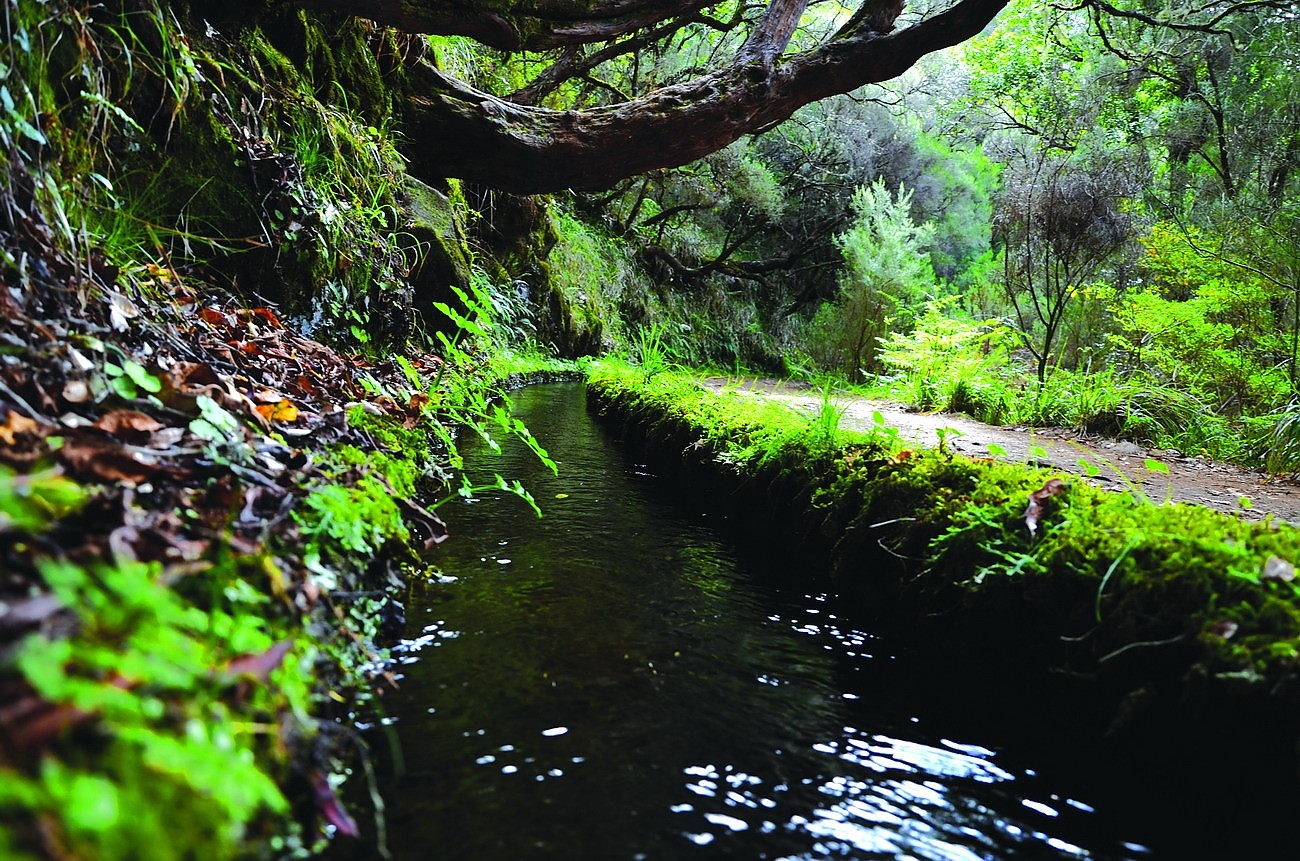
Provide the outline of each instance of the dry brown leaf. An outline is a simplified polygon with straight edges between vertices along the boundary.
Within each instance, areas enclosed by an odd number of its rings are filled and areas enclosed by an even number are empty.
[[[1031,535],[1036,534],[1037,529],[1043,515],[1043,503],[1048,499],[1060,493],[1066,489],[1067,485],[1065,481],[1059,478],[1054,478],[1048,480],[1040,489],[1029,494],[1027,507],[1024,514],[1025,523]]]
[[[15,411],[10,410],[6,420],[0,427],[0,443],[10,447],[25,443],[30,443],[32,439],[42,436],[41,425],[37,422]]]
[[[43,425],[10,409],[4,422],[0,424],[0,461],[18,467],[25,467],[31,465],[47,453],[45,438],[47,431]]]
[[[221,384],[221,377],[208,365],[203,363],[177,362],[168,371],[168,376],[174,388],[181,391],[194,387]]]
[[[88,437],[69,435],[57,453],[59,459],[74,478],[85,481],[95,481],[109,484],[120,483],[131,485],[144,483],[166,472],[166,468],[142,462],[116,442]]]
[[[104,415],[94,422],[95,427],[113,437],[133,442],[145,442],[153,432],[163,429],[165,425],[148,415],[138,411],[118,408]]]
[[[205,322],[214,327],[221,326],[226,326],[230,323],[228,316],[222,312],[209,308],[202,308],[199,313],[200,318]]]
[[[260,318],[272,327],[278,329],[284,328],[282,323],[272,309],[265,307],[260,307],[251,309],[246,312],[251,316]]]

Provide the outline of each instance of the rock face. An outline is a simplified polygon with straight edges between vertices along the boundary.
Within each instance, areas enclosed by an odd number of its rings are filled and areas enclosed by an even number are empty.
[[[447,320],[434,313],[433,302],[454,302],[454,295],[448,285],[453,285],[462,290],[468,289],[472,273],[463,223],[448,195],[414,177],[408,175],[403,177],[398,199],[406,217],[406,231],[411,237],[415,262],[409,276],[414,296],[415,307],[430,330],[435,330],[447,324]]]

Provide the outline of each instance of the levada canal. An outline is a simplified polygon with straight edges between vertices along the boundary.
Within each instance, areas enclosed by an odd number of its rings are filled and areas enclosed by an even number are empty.
[[[359,723],[378,759],[388,847],[394,859],[813,859],[1106,859],[1262,857],[1211,853],[1194,836],[1170,851],[1170,833],[1194,834],[1205,822],[1180,823],[1158,797],[1106,791],[1105,781],[1079,779],[1048,753],[1020,750],[964,719],[965,706],[936,697],[922,667],[910,666],[905,652],[842,612],[811,564],[775,530],[741,532],[726,508],[631,461],[587,412],[581,383],[527,387],[514,396],[514,408],[561,466],[556,478],[519,444],[498,455],[469,442],[464,453],[471,473],[522,479],[546,512],[541,520],[514,497],[487,495],[446,506],[454,537],[435,550],[438,578],[412,588],[406,637],[395,651],[400,690],[384,698],[384,712]]]

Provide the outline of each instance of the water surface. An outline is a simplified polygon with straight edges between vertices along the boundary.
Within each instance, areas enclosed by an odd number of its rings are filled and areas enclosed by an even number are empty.
[[[668,485],[625,456],[587,415],[580,383],[523,389],[514,407],[561,465],[555,478],[517,445],[495,458],[481,444],[465,445],[471,473],[523,479],[546,511],[540,520],[517,499],[487,495],[443,508],[454,534],[432,557],[442,576],[413,590],[406,638],[396,651],[402,690],[386,699],[385,724],[398,743],[402,761],[385,776],[390,847],[396,859],[778,859],[845,858],[956,859],[1148,858],[1142,837],[1098,807],[983,739],[952,732],[953,715],[926,716],[916,694],[926,683],[900,668],[892,646],[843,617],[812,564],[792,553],[779,529],[739,540],[725,508],[712,508],[688,486]],[[376,748],[385,747],[376,725],[369,730]]]

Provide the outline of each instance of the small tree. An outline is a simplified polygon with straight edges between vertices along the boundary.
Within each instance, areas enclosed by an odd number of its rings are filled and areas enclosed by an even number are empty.
[[[935,230],[930,223],[915,225],[910,214],[911,192],[900,185],[897,195],[892,195],[880,178],[870,185],[858,187],[853,196],[854,224],[835,238],[845,264],[836,301],[822,305],[812,322],[812,352],[824,364],[844,370],[855,382],[877,365],[876,355],[879,339],[889,332],[907,329],[935,281],[927,249]]]
[[[1042,384],[1054,359],[1067,311],[1081,290],[1097,277],[1103,264],[1130,239],[1130,220],[1120,209],[1120,200],[1128,193],[1128,183],[1117,165],[1098,164],[1087,167],[1064,155],[1030,149],[1023,152],[1023,158],[1007,170],[995,217],[995,241],[1003,248],[1004,284],[1024,346],[1034,357],[1037,379]]]

